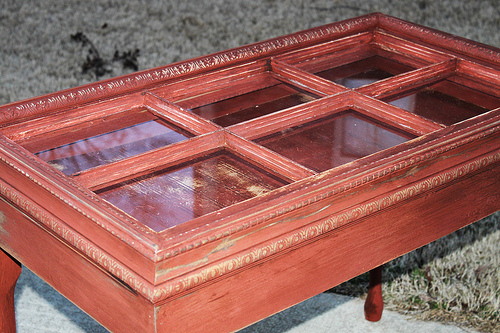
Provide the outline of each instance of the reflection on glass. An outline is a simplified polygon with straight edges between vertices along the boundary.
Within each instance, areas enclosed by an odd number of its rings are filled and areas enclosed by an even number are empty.
[[[265,115],[310,101],[318,97],[308,92],[284,83],[281,83],[248,93],[191,109],[191,111],[221,126],[226,127]],[[276,82],[279,80],[272,80]]]
[[[409,92],[402,95],[394,96],[386,99],[392,104],[411,112],[434,121],[448,126],[483,113],[500,106],[500,99],[470,88],[446,80],[438,83]]]
[[[352,89],[400,74],[413,69],[413,68],[379,56],[372,56],[372,57],[323,71],[314,74]]]
[[[272,150],[313,170],[321,172],[355,160],[396,145],[413,138],[410,134],[390,129],[367,117],[352,111],[325,118],[288,129],[257,140],[258,143]]]
[[[186,139],[190,135],[185,133],[180,133],[158,121],[152,120],[143,123],[88,138],[40,152],[39,151],[36,155],[67,175],[70,175],[97,166],[112,162]]]
[[[156,173],[136,178],[98,192],[100,196],[157,232],[239,202],[265,193],[287,183],[232,154],[225,151],[221,151],[210,156],[193,161]]]

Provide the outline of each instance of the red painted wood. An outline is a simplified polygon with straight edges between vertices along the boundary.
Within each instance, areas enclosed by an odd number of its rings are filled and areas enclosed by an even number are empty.
[[[16,283],[21,272],[21,264],[0,248],[0,326],[0,331],[7,333],[15,333],[16,331],[15,313],[14,302],[14,294]],[[1,219],[7,218],[5,215],[1,215]]]
[[[295,84],[300,83],[303,87],[307,87],[317,94],[331,95],[345,91],[345,88],[335,83],[325,79],[319,76],[312,76],[308,73],[296,67],[282,62],[275,59],[271,59],[271,65],[273,72],[279,75],[292,84],[295,83]]]
[[[289,182],[297,181],[316,174],[317,173],[300,164],[294,163],[283,156],[263,148],[262,146],[255,144],[232,133],[226,133],[225,137],[226,141],[227,149],[237,153],[243,153],[242,156],[247,159],[257,164],[269,172],[274,174],[278,177],[285,179]]]
[[[231,153],[222,150],[210,155],[148,175],[131,179],[97,191],[100,196],[123,211],[146,224],[150,228],[158,232],[193,219],[234,204],[268,192],[287,183],[287,182],[272,175]],[[167,202],[165,197],[170,198]]]
[[[414,70],[410,75],[399,75],[385,80],[381,82],[377,82],[360,87],[355,90],[358,92],[372,97],[381,98],[393,92],[394,86],[398,86],[400,90],[406,87],[411,87],[417,84],[423,85],[429,82],[433,82],[437,80],[449,77],[456,69],[456,59],[451,59],[446,61],[434,64]]]
[[[404,63],[411,64],[416,67],[418,67],[427,64],[445,61],[451,57],[445,52],[440,52],[440,51],[412,41],[400,37],[377,29],[373,35],[373,42],[380,48],[381,52],[386,54],[388,56],[397,59]]]
[[[172,101],[189,108],[215,102],[221,98],[228,98],[233,96],[250,92],[257,87],[265,87],[273,77],[269,75],[265,60],[255,61],[251,61],[244,65],[224,68],[217,70],[211,67],[208,73],[185,79],[176,80],[165,85],[160,85],[148,91],[153,94],[167,100]],[[227,88],[220,91],[213,87],[222,88]]]
[[[94,318],[113,332],[154,332],[154,316],[153,305],[131,287],[127,277],[113,274],[97,264],[99,258],[86,257],[75,251],[69,249],[68,244],[14,208],[5,201],[0,198],[0,209],[6,218],[0,226],[0,235],[10,237],[2,237],[1,245],[3,249],[9,253],[53,287],[87,313],[91,313]],[[19,274],[20,268],[15,264],[13,273]]]
[[[345,64],[352,60],[352,58],[347,57],[334,57],[333,55],[342,52],[347,52],[350,54],[354,50],[358,53],[353,53],[354,57],[359,56],[359,53],[365,54],[366,47],[373,39],[373,31],[366,31],[333,40],[303,48],[277,56],[280,61],[286,64],[297,66],[299,63],[301,68],[309,66],[306,63],[314,63],[327,62],[323,59],[330,61],[334,61],[334,66]]]
[[[495,108],[500,107],[500,98],[494,98],[483,93],[466,87],[462,85],[458,85],[448,80],[443,80],[430,85],[423,86],[412,91],[387,98],[385,100],[410,112],[444,125],[448,126],[486,112]],[[487,108],[482,106],[487,104]]]
[[[51,112],[44,111],[43,115],[46,116],[50,114],[50,117],[36,117],[37,112],[34,109],[34,114],[28,114],[20,119],[16,118],[3,122],[3,125],[10,124],[2,127],[2,134],[13,140],[21,142],[25,139],[29,139],[32,136],[38,136],[49,131],[56,130],[62,127],[71,127],[76,125],[80,125],[110,116],[121,116],[123,112],[127,113],[141,106],[143,99],[143,95],[134,93],[124,96],[120,96],[115,99],[101,103],[99,102],[89,105],[70,104],[72,116],[69,120],[64,111],[65,107],[57,107]]]
[[[222,279],[217,279],[205,287],[202,292],[185,292],[169,302],[159,304],[157,311],[159,332],[172,332],[186,330],[196,332],[202,332],[209,330],[228,332],[243,327],[326,290],[332,285],[339,284],[366,271],[366,267],[377,267],[395,258],[402,252],[408,252],[464,226],[496,209],[500,194],[500,181],[498,164],[491,173],[487,172],[436,190],[412,200],[409,204],[386,210],[331,231],[305,246],[288,247],[284,255],[270,256],[257,265],[247,267]],[[456,191],[464,191],[473,188],[488,198],[488,203],[481,199],[473,199],[474,195],[470,194],[458,198],[450,194]],[[221,321],[212,313],[222,313],[231,317],[232,321]],[[429,202],[434,202],[441,207],[457,207],[449,211],[435,209]],[[463,206],[473,207],[471,214],[463,215]],[[473,184],[484,184],[485,180],[491,184],[484,188],[476,188]],[[489,177],[496,173],[495,180]],[[192,321],[200,316],[200,320]]]
[[[369,288],[366,300],[364,306],[365,318],[369,321],[375,322],[380,320],[382,316],[384,303],[383,304],[382,285],[382,265],[369,271]]]
[[[228,331],[240,329],[362,273],[373,270],[384,263],[500,209],[500,114],[499,103],[500,51],[377,13],[270,40],[0,107],[0,213],[8,218],[0,220],[0,246],[111,330],[140,332]],[[170,128],[177,138],[160,145],[123,136],[121,130],[149,122]],[[79,156],[100,161],[65,173],[55,168],[54,161]],[[367,304],[367,317],[372,320],[381,314],[380,284],[374,278]],[[106,149],[94,144],[85,155],[65,150],[75,142],[99,140],[113,136],[114,140]],[[390,105],[397,99],[416,93],[414,107]],[[117,153],[107,160],[98,156],[112,147]],[[130,141],[140,148],[129,155]],[[452,104],[442,94],[456,98]]]
[[[337,95],[330,96],[313,101],[306,104],[302,107],[294,107],[251,120],[244,123],[234,125],[228,128],[232,132],[251,140],[283,130],[302,124],[320,116],[328,116],[332,114],[337,113],[349,108],[349,96],[350,92],[345,92]]]
[[[219,131],[202,136],[193,137],[191,140],[180,141],[174,144],[163,147],[121,160],[121,161],[110,163],[76,174],[74,178],[86,186],[94,191],[140,175],[160,170],[213,152],[218,149],[222,145],[223,135]]]
[[[93,258],[102,265],[104,259],[108,270],[115,270],[120,271],[124,266],[139,270],[142,276],[154,276],[154,266],[150,261],[152,249],[146,242],[138,244],[137,239],[147,239],[147,234],[142,231],[132,224],[119,224],[117,215],[101,206],[101,210],[97,213],[88,208],[91,203],[96,201],[95,197],[90,196],[91,192],[79,187],[74,183],[59,183],[58,188],[52,183],[58,180],[60,173],[48,168],[30,169],[30,177],[38,177],[39,186],[32,186],[32,180],[16,170],[25,162],[22,150],[8,150],[8,142],[4,142],[3,150],[0,154],[2,173],[0,181],[0,192],[2,197],[13,202],[13,206],[32,215],[36,221],[49,229],[57,237],[64,239],[85,255]],[[65,192],[72,190],[80,195],[78,201],[66,196],[65,201],[59,199]],[[123,237],[127,234],[130,238],[130,244],[116,237],[117,228],[121,230]],[[4,160],[11,157],[17,161],[12,168],[6,168]],[[105,223],[107,219],[109,229],[105,229],[94,221]],[[46,190],[51,186],[60,190],[56,193]],[[93,242],[89,243],[84,235],[92,235]],[[117,255],[120,259],[120,263],[109,259]],[[82,214],[83,207],[87,207],[86,215]],[[48,181],[47,177],[52,175],[52,179]],[[135,239],[135,244],[130,245]]]
[[[375,122],[374,120],[352,111],[348,110],[332,117],[327,117],[291,128],[285,132],[281,131],[255,141],[259,144],[293,160],[317,172],[325,171],[341,165],[391,147],[413,138],[413,136],[402,131],[395,131]]]
[[[188,132],[198,135],[206,134],[218,130],[220,127],[202,118],[193,116],[192,114],[178,105],[170,102],[150,93],[146,93],[144,97],[144,106],[151,112],[183,129]]]
[[[265,84],[257,85],[250,84],[255,90],[215,101],[212,103],[205,104],[205,100],[202,105],[180,103],[186,106],[191,105],[190,110],[194,113],[219,125],[225,127],[237,124],[285,109],[311,101],[319,97],[318,95],[303,89],[299,86],[294,86],[280,80],[276,77],[266,74],[269,78],[265,79]]]

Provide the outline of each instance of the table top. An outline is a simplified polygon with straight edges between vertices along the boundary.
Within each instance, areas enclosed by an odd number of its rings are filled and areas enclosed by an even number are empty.
[[[158,314],[183,316],[171,304],[200,290],[229,290],[235,279],[250,279],[263,270],[290,265],[301,250],[312,255],[327,248],[322,242],[342,242],[347,248],[354,238],[367,239],[371,233],[390,234],[394,242],[400,242],[403,234],[418,230],[410,242],[391,249],[374,249],[372,259],[355,263],[338,281],[352,277],[499,209],[498,190],[489,191],[499,180],[498,163],[500,159],[500,52],[496,49],[377,13],[198,58],[99,82],[0,107],[0,166],[2,170],[0,193],[5,203],[36,224],[38,233],[51,237],[147,304],[153,304]],[[429,223],[442,219],[442,214],[465,204],[448,198],[456,189],[469,190],[465,217],[458,222],[435,228],[414,226],[422,211],[400,225],[388,219],[377,227],[374,223],[390,212],[395,216],[424,208],[435,212]],[[15,257],[29,261],[20,246],[23,234],[14,223],[1,221],[0,245]],[[323,282],[304,293],[249,314],[243,326],[321,291],[327,284],[327,274]],[[292,278],[281,270],[272,274],[282,282]],[[105,325],[113,327],[113,319],[101,318]],[[422,198],[436,196],[432,203]],[[481,208],[474,207],[481,200],[485,201]],[[344,257],[343,265],[352,260]]]

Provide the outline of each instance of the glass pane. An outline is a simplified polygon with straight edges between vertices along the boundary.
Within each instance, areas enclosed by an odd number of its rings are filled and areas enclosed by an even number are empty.
[[[67,175],[70,175],[97,166],[123,159],[138,154],[183,140],[192,135],[168,126],[166,123],[158,120],[152,120],[110,132],[98,135],[43,151],[36,153],[38,157],[46,161]]]
[[[372,57],[330,69],[315,73],[316,75],[352,89],[406,72],[415,69],[410,67],[388,59],[378,56],[372,56]]]
[[[191,111],[224,127],[236,124],[297,105],[310,101],[318,97],[318,96],[290,85],[286,84],[274,79],[276,84],[268,87],[206,105],[190,109]]]
[[[411,112],[445,125],[450,125],[486,112],[494,108],[500,107],[500,99],[473,89],[472,89],[447,80],[409,92],[402,95],[393,96],[386,99],[390,103]]]
[[[399,144],[413,138],[410,134],[388,128],[367,117],[353,111],[349,111],[344,113],[338,114],[288,129],[257,140],[258,143],[311,169],[319,172],[327,170]]]
[[[100,196],[143,223],[155,231],[160,231],[239,202],[265,193],[286,184],[283,180],[279,179],[242,159],[224,150],[210,156],[193,161],[150,175],[135,178],[98,192]]]

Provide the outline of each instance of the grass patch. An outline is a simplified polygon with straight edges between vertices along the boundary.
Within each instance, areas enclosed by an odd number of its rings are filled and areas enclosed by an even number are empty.
[[[459,326],[470,327],[483,332],[500,332],[500,211],[486,218],[390,262],[384,266],[383,279],[383,290],[385,307],[413,317],[417,319],[449,322]],[[364,298],[368,287],[368,274],[363,274],[330,290],[332,292]]]

